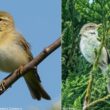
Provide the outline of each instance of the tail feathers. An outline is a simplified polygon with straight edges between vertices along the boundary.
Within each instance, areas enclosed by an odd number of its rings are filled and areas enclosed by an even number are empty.
[[[107,88],[109,94],[110,92],[110,78],[108,78],[107,84]]]
[[[50,100],[51,99],[47,92],[45,91],[41,84],[40,79],[38,75],[38,74],[35,73],[35,70],[33,70],[31,71],[24,76],[26,82],[31,94],[34,99],[40,100],[42,98],[47,99],[45,100]]]

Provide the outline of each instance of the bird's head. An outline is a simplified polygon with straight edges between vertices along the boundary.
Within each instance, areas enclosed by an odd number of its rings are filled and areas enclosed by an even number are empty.
[[[97,30],[101,25],[102,24],[89,23],[88,23],[84,25],[83,26],[80,31],[80,35],[84,37],[97,37],[98,35],[98,31]]]
[[[14,23],[13,18],[9,13],[2,11],[0,11],[0,32],[6,32],[7,30],[7,32],[12,30],[14,27]]]

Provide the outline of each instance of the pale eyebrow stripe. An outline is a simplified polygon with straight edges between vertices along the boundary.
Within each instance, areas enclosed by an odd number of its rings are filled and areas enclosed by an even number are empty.
[[[0,17],[0,18],[5,20],[9,20],[9,18],[7,17]]]

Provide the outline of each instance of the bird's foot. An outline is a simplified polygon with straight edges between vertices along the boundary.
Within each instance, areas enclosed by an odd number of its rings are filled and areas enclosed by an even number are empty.
[[[4,80],[0,82],[0,91],[4,91],[5,89],[5,80]]]
[[[24,65],[21,65],[17,70],[18,74],[22,75],[24,69]]]

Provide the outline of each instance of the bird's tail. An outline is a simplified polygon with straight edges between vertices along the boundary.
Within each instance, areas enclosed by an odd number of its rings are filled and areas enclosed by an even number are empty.
[[[110,94],[110,56],[108,50],[106,50],[107,56],[105,58],[107,59],[103,59],[105,60],[101,62],[103,63],[100,63],[99,67],[102,71],[103,75],[107,75],[104,77],[108,77],[106,78],[107,80],[107,89]]]
[[[110,92],[110,65],[105,65],[105,68],[104,66],[100,67],[104,76],[106,77],[107,81],[107,90],[109,94]]]
[[[110,78],[109,78],[107,84],[107,88],[109,94],[110,92]]]
[[[106,70],[106,74],[107,84],[107,89],[109,94],[110,92],[110,66],[109,64]]]
[[[51,99],[47,92],[45,91],[41,84],[40,78],[38,74],[37,75],[37,70],[33,69],[34,70],[29,71],[29,73],[27,73],[24,77],[25,80],[29,89],[31,94],[34,99],[40,100],[42,98],[49,100]]]

